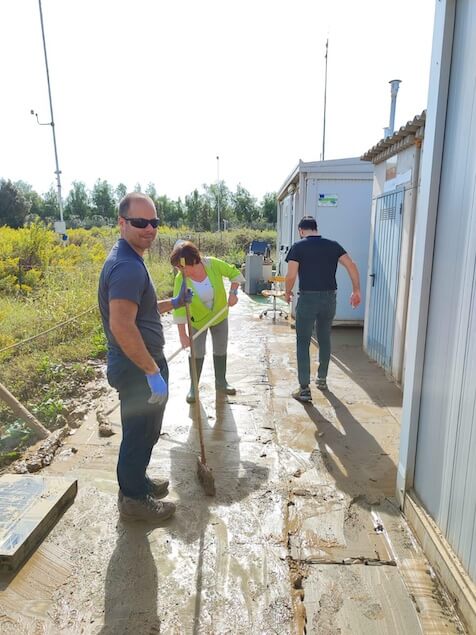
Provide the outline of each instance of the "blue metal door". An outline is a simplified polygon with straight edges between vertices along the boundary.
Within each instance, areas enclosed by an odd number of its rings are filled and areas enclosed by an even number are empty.
[[[393,350],[399,274],[404,190],[399,190],[377,197],[375,219],[371,279],[368,336],[368,354],[383,367],[391,372]]]

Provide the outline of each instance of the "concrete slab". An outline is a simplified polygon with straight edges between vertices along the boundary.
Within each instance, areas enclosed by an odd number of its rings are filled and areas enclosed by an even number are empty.
[[[465,629],[455,612],[449,608],[452,604],[451,600],[439,584],[433,571],[423,553],[405,518],[401,515],[395,501],[386,500],[378,507],[378,513],[386,530],[386,538],[390,549],[396,560],[400,574],[410,596],[414,602],[424,633],[428,635],[438,635],[446,633],[453,635],[464,633]]]
[[[106,601],[102,633],[155,632],[174,633],[235,633],[239,634],[280,632],[280,628],[289,633],[292,621],[292,608],[289,601],[282,603],[283,594],[282,581],[286,573],[286,563],[278,560],[279,565],[275,573],[275,559],[267,546],[261,552],[261,558],[251,562],[243,552],[240,558],[233,556],[224,559],[227,563],[227,570],[214,572],[204,563],[196,563],[188,584],[184,587],[182,578],[176,587],[177,597],[184,598],[171,612],[166,598],[156,591],[165,582],[176,581],[172,573],[166,578],[158,574],[155,583],[151,583],[139,602],[129,603],[126,584],[106,589]],[[272,631],[266,626],[275,623]],[[120,579],[116,572],[115,581]]]
[[[330,488],[328,490],[311,497],[307,494],[292,497],[292,504],[289,508],[288,526],[291,555],[296,561],[310,563],[339,563],[359,561],[365,563],[392,562],[392,555],[388,549],[384,535],[376,528],[366,506],[362,507],[356,502],[352,504],[343,494]]]
[[[4,572],[0,574],[0,632],[4,635],[11,635],[54,634],[58,632],[49,616],[55,609],[55,594],[67,581],[71,573],[71,564],[69,560],[69,555],[56,545],[49,543],[47,538],[24,564],[18,572]]]
[[[69,479],[8,474],[0,476],[0,571],[14,571],[25,560],[44,538],[57,521],[61,514],[73,501],[77,491],[77,481]]]
[[[307,632],[322,635],[336,635],[358,633],[369,635],[399,635],[406,634],[417,635],[423,632],[414,605],[405,588],[396,567],[382,567],[330,565],[312,567],[308,576],[304,581],[304,602],[307,618]]]

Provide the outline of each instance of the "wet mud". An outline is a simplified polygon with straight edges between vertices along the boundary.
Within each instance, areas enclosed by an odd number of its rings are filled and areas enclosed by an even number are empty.
[[[456,622],[427,598],[419,600],[418,587],[426,577],[424,560],[391,498],[394,492],[398,448],[401,393],[362,352],[360,329],[335,331],[328,392],[322,393],[313,387],[313,406],[304,407],[289,396],[296,386],[295,333],[286,320],[258,318],[263,305],[243,296],[231,312],[228,379],[237,389],[237,396],[225,398],[215,394],[210,341],[200,385],[207,461],[215,473],[216,497],[206,497],[196,475],[199,441],[192,410],[185,402],[189,381],[185,354],[171,363],[170,397],[161,436],[151,458],[150,476],[170,478],[169,498],[177,504],[177,515],[158,528],[118,520],[115,466],[121,434],[117,408],[108,417],[112,436],[100,436],[95,411],[108,412],[117,402],[112,390],[94,404],[84,424],[64,444],[78,450],[57,458],[41,473],[74,477],[79,483],[78,497],[26,564],[16,574],[2,579],[0,590],[0,629],[1,633],[188,634],[412,633],[425,632],[457,632]],[[166,324],[168,354],[179,346],[175,326]]]

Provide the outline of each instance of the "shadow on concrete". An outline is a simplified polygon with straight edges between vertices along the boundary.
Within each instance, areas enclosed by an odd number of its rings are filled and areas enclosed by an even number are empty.
[[[383,449],[371,433],[366,430],[336,395],[329,390],[322,393],[334,409],[338,424],[342,427],[342,432],[313,405],[305,406],[305,411],[316,427],[315,436],[319,449],[314,451],[310,458],[318,465],[322,463],[335,480],[336,487],[353,498],[368,497],[378,500],[394,496],[396,479],[396,466],[392,459]]]
[[[366,392],[371,400],[377,405],[391,407],[401,407],[403,397],[401,389],[390,379],[385,375],[385,371],[363,351],[363,329],[359,327],[347,327],[341,326],[332,328],[332,351],[331,360],[340,370],[351,378],[360,388]],[[315,347],[314,351],[318,351],[317,341],[313,340]]]
[[[221,486],[217,493],[216,501],[222,505],[230,505],[245,498],[254,491],[260,488],[262,484],[268,480],[270,472],[268,468],[242,458],[240,452],[240,440],[233,411],[227,397],[217,394],[215,404],[216,421],[214,427],[209,427],[211,440],[217,443],[225,444],[230,451],[219,456],[215,453],[214,464],[219,473],[219,478],[223,479]]]
[[[258,489],[269,478],[269,469],[242,458],[240,447],[241,441],[232,407],[226,396],[217,395],[215,402],[215,423],[211,427],[206,409],[201,404],[201,414],[207,465],[212,468],[216,487],[216,495],[212,497],[206,495],[197,477],[197,459],[200,455],[200,448],[196,423],[192,423],[185,443],[176,442],[170,452],[171,460],[171,481],[179,498],[177,506],[190,516],[185,527],[180,521],[180,513],[173,526],[185,541],[192,542],[198,538],[202,527],[206,527],[210,513],[208,508],[218,506],[230,506],[242,500]],[[193,408],[189,415],[194,416]]]
[[[105,584],[104,625],[100,631],[100,635],[120,635],[128,633],[143,633],[149,635],[160,634],[160,620],[157,614],[158,576],[155,562],[150,547],[148,535],[152,528],[144,523],[127,524],[119,522],[116,529],[118,534],[115,548],[108,565]]]
[[[186,443],[177,442],[170,452],[171,460],[171,481],[179,498],[177,502],[177,513],[170,526],[170,532],[187,543],[198,542],[198,550],[196,576],[196,590],[193,629],[194,634],[201,632],[200,621],[202,595],[204,590],[203,569],[206,531],[215,507],[229,507],[241,501],[260,488],[269,477],[269,469],[247,460],[242,459],[240,445],[241,441],[232,407],[226,396],[217,393],[214,404],[215,410],[215,422],[212,427],[205,408],[201,403],[201,417],[204,437],[207,465],[212,468],[216,487],[216,497],[206,496],[197,477],[197,457],[201,455],[194,409],[189,409],[192,421]]]

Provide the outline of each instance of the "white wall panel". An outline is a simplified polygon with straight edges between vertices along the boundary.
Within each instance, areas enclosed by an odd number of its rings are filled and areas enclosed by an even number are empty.
[[[427,510],[435,520],[472,577],[476,579],[476,366],[476,63],[476,1],[460,0],[457,4],[440,187],[422,386],[416,455],[414,488]]]

